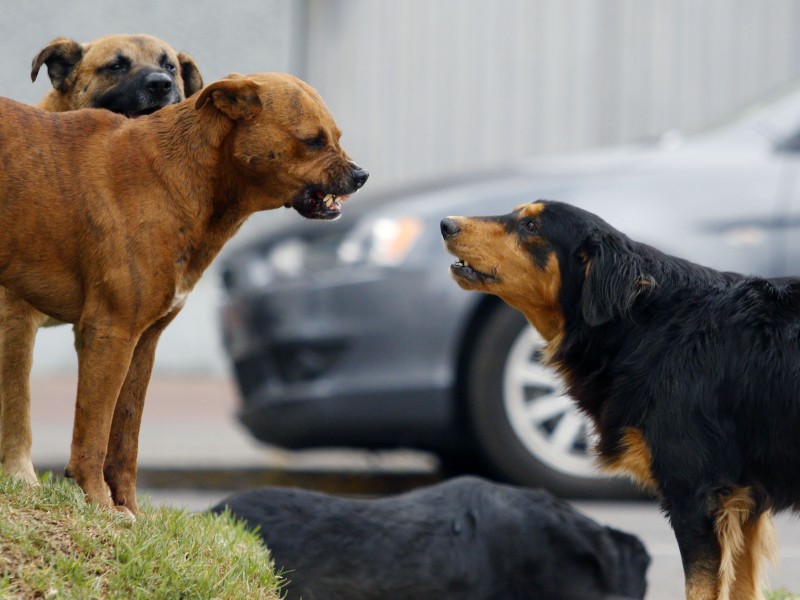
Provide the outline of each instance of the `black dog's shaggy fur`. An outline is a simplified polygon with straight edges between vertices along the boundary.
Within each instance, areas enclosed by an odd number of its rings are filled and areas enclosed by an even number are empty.
[[[353,499],[288,488],[262,488],[232,496],[211,510],[217,514],[226,508],[258,529],[278,568],[283,569],[288,579],[288,600],[502,600],[562,599],[569,600],[643,598],[649,556],[637,537],[597,524],[545,492],[494,484],[478,478],[466,477],[400,495],[378,499]]]
[[[800,495],[800,280],[759,278],[715,271],[666,254],[630,239],[593,214],[562,203],[542,201],[520,207],[502,217],[451,217],[441,223],[447,249],[462,260],[450,268],[460,286],[496,294],[523,312],[548,340],[548,359],[562,374],[572,397],[593,422],[599,435],[600,462],[611,470],[624,471],[658,495],[674,529],[681,552],[690,598],[761,598],[759,563],[773,548],[771,512],[798,506]]]

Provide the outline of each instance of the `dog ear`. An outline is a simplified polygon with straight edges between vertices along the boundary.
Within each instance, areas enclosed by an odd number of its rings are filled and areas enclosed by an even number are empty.
[[[626,316],[639,296],[649,291],[655,284],[655,279],[645,272],[643,261],[625,242],[623,238],[607,234],[603,235],[598,233],[591,236],[585,241],[579,253],[585,264],[585,278],[581,295],[581,308],[584,319],[592,327],[601,325],[615,318]]]
[[[198,91],[203,87],[203,81],[198,67],[193,58],[185,52],[179,52],[177,56],[179,61],[181,77],[183,81],[184,91],[184,95],[188,98]]]
[[[39,52],[32,62],[31,80],[35,81],[42,65],[46,63],[49,77],[54,88],[59,91],[64,92],[68,91],[71,85],[67,80],[69,75],[74,67],[81,59],[83,55],[83,47],[77,42],[71,39],[62,37],[54,40]]]
[[[218,110],[235,120],[245,120],[253,117],[261,111],[262,106],[258,93],[258,84],[248,78],[240,77],[220,80],[212,83],[201,92],[195,104],[195,108],[199,110],[210,100]]]

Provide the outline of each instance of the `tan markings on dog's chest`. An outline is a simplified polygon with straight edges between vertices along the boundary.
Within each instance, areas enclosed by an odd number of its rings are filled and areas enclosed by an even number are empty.
[[[641,430],[629,427],[624,430],[619,446],[619,453],[605,460],[602,466],[605,471],[612,473],[621,473],[630,477],[647,491],[654,492],[658,490],[658,485],[652,473],[652,455]]]
[[[172,302],[166,312],[168,314],[177,308],[181,307],[183,305],[191,290],[189,289],[185,289],[180,287],[176,287]]]

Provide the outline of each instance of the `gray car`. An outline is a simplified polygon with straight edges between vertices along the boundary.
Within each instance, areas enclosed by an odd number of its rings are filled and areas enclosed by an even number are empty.
[[[517,483],[545,487],[565,497],[612,497],[626,492],[625,483],[600,477],[591,459],[591,430],[563,391],[553,372],[539,362],[540,338],[521,316],[494,297],[462,291],[447,275],[452,258],[443,250],[438,222],[446,215],[505,214],[518,204],[544,198],[570,202],[595,213],[636,240],[714,268],[766,275],[788,275],[800,272],[800,181],[800,91],[790,91],[746,111],[722,126],[686,137],[674,132],[637,145],[563,157],[525,161],[505,170],[379,194],[366,189],[349,202],[340,221],[324,224],[282,218],[225,258],[222,271],[227,297],[222,313],[223,337],[242,396],[240,419],[258,439],[291,448],[319,446],[406,447],[429,449],[463,470],[490,470],[500,478]]]

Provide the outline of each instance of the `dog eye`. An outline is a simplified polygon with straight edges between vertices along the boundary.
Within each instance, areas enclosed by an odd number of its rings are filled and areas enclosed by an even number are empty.
[[[176,67],[173,63],[169,62],[165,62],[162,66],[165,70],[167,70],[171,72],[175,72],[176,71]]]
[[[303,143],[310,149],[320,149],[324,147],[326,142],[326,137],[324,133],[321,133],[313,138],[303,140]]]
[[[528,220],[525,224],[524,226],[526,230],[527,231],[532,233],[537,231],[537,225],[535,221],[533,220]]]
[[[123,72],[127,69],[127,65],[122,62],[117,62],[107,65],[105,68],[106,70],[114,73],[118,73]]]

